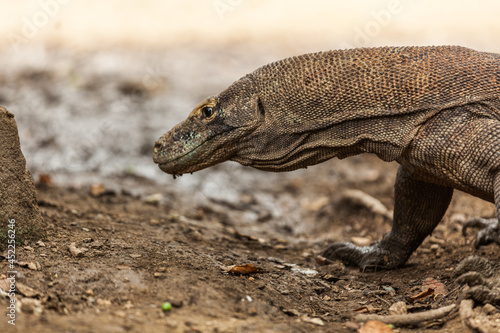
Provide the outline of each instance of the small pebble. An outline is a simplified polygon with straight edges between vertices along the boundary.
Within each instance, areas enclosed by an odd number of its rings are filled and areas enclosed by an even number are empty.
[[[398,302],[397,302],[391,305],[389,309],[389,313],[392,315],[402,315],[407,314],[407,310],[406,303],[402,301]]]
[[[154,205],[158,205],[163,199],[163,194],[161,193],[153,193],[155,194],[151,194],[145,197],[144,197],[143,201],[148,204]]]
[[[101,184],[92,184],[90,187],[90,194],[95,197],[101,196],[102,195],[106,192],[106,188]]]
[[[487,315],[491,315],[497,313],[498,311],[495,306],[492,305],[488,303],[484,305],[482,309],[482,312]]]

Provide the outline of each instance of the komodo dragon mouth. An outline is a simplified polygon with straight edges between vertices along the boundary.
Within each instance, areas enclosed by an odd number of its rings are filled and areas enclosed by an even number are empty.
[[[180,176],[184,173],[196,171],[205,167],[203,165],[208,162],[198,157],[201,155],[205,155],[206,151],[201,151],[201,154],[199,152],[201,147],[205,146],[205,144],[220,136],[221,135],[214,135],[214,136],[207,138],[193,146],[188,150],[177,153],[171,147],[175,144],[170,145],[164,140],[162,144],[159,140],[154,147],[153,159],[162,171],[176,176]]]
[[[237,127],[218,133],[205,133],[204,137],[192,133],[200,133],[197,131],[190,132],[189,135],[179,135],[176,127],[164,134],[155,144],[153,154],[153,160],[159,167],[163,171],[178,177],[184,173],[191,173],[208,167],[230,159],[232,155],[230,147],[232,146],[230,142],[238,128]]]

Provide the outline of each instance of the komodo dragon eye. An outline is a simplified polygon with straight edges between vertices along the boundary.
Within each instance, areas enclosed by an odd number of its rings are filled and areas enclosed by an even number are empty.
[[[203,107],[202,109],[202,113],[205,118],[209,119],[213,117],[214,116],[214,112],[212,107]]]

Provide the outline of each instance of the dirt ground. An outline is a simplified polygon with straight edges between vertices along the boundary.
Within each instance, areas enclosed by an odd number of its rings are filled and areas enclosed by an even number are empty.
[[[63,187],[38,183],[38,200],[47,228],[48,237],[41,242],[18,249],[16,268],[19,272],[21,312],[16,319],[17,331],[50,332],[306,332],[352,332],[350,319],[355,309],[366,307],[379,314],[388,314],[389,306],[421,292],[424,280],[432,278],[446,286],[444,295],[433,296],[408,304],[408,310],[414,312],[456,303],[462,293],[451,279],[454,266],[467,255],[476,254],[497,259],[498,248],[493,245],[476,250],[471,246],[472,236],[463,238],[459,227],[464,218],[479,214],[493,214],[492,206],[462,193],[457,193],[444,220],[433,234],[416,252],[405,267],[394,271],[364,272],[337,263],[320,267],[315,256],[333,240],[349,240],[352,236],[374,241],[389,229],[390,223],[386,218],[341,194],[347,189],[357,188],[379,199],[390,209],[395,165],[388,165],[370,157],[331,161],[297,177],[280,177],[268,194],[271,201],[286,195],[290,199],[278,205],[298,204],[307,217],[303,227],[275,223],[272,212],[251,193],[242,193],[239,203],[209,200],[186,210],[175,188],[158,188],[150,180],[131,177],[115,181],[123,183],[121,190],[107,190],[99,196],[91,195],[89,187]],[[400,332],[457,332],[463,329],[456,313],[441,320],[425,323],[415,328],[396,328]],[[333,187],[326,175],[334,170],[340,175],[368,165],[371,171],[354,179],[346,175]],[[257,274],[237,276],[227,272],[226,266],[252,264],[264,271]],[[158,189],[162,196],[135,196],[126,189],[135,184],[146,186],[151,191]],[[160,307],[164,301],[174,305],[170,311],[164,313]],[[9,299],[1,297],[0,304],[4,314]],[[1,260],[0,272],[8,271],[7,260]],[[4,318],[0,324],[1,330],[11,329]],[[250,213],[257,215],[251,223],[244,215]],[[247,170],[257,179],[262,172]]]
[[[0,331],[69,332],[353,332],[357,326],[352,317],[356,309],[386,315],[390,306],[399,301],[406,302],[409,312],[417,312],[457,303],[463,291],[453,281],[453,268],[466,256],[476,254],[491,259],[498,259],[498,246],[492,245],[478,249],[473,246],[473,234],[462,237],[461,224],[471,216],[495,216],[493,205],[457,191],[443,221],[403,268],[391,271],[364,272],[338,264],[320,265],[315,258],[332,242],[347,241],[366,244],[379,239],[390,229],[394,179],[397,165],[384,163],[373,156],[358,156],[343,160],[332,160],[310,168],[282,174],[267,173],[231,163],[225,163],[175,180],[159,171],[150,158],[155,139],[186,116],[203,97],[216,93],[248,71],[295,50],[246,54],[247,50],[235,47],[224,51],[209,49],[177,49],[145,52],[116,50],[75,55],[63,50],[29,49],[35,56],[22,59],[10,53],[0,53],[0,102],[16,115],[23,151],[36,182],[38,199],[48,237],[35,244],[18,246],[16,263],[19,310],[15,327],[7,323],[8,298],[0,296]],[[459,316],[455,312],[441,320],[423,323],[416,327],[396,327],[397,332],[463,332]],[[426,289],[426,279],[432,279],[443,288],[440,293],[412,302],[407,299]],[[240,276],[228,273],[228,266],[253,264],[261,273]],[[9,264],[4,253],[0,258],[0,280],[5,280]],[[165,301],[174,306],[164,313],[161,308]],[[491,317],[498,320],[498,312]]]

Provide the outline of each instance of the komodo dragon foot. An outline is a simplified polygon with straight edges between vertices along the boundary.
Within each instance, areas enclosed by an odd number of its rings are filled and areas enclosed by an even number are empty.
[[[465,298],[472,299],[476,302],[482,304],[489,303],[493,305],[500,306],[500,263],[495,263],[479,256],[469,256],[460,262],[455,270],[454,275],[458,284],[467,284],[470,288],[464,295]]]
[[[487,245],[492,243],[496,243],[500,245],[500,223],[498,219],[494,218],[489,219],[481,218],[474,218],[467,221],[464,225],[462,231],[463,235],[466,236],[467,230],[469,228],[481,228],[477,234],[475,242],[475,247],[477,248],[482,245]]]
[[[323,256],[331,260],[339,260],[348,265],[356,266],[363,270],[370,269],[376,270],[379,269],[391,269],[402,266],[406,262],[408,255],[385,249],[381,245],[381,241],[378,241],[369,246],[360,247],[348,242],[336,243],[332,245],[324,251]]]

